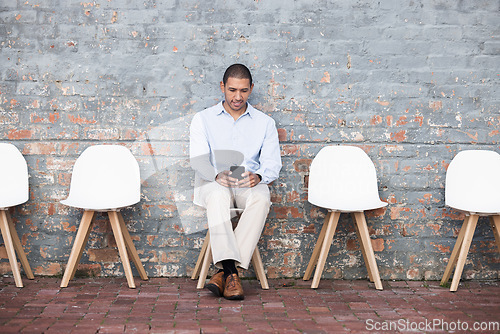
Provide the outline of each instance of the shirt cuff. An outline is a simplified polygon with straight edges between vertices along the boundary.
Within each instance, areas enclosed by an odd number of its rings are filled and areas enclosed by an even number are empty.
[[[260,178],[260,183],[262,183],[266,184],[270,183],[269,177],[266,177],[266,174],[265,174],[263,169],[260,169],[254,172],[254,174],[258,175]]]

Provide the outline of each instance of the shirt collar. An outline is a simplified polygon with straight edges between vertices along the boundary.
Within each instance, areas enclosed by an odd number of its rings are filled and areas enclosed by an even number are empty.
[[[253,118],[254,109],[253,105],[252,107],[247,101],[247,108],[245,112],[240,117],[247,115],[251,117],[249,118]],[[222,114],[225,113],[229,115],[223,106],[223,104],[224,100],[217,105],[216,114],[217,116]]]

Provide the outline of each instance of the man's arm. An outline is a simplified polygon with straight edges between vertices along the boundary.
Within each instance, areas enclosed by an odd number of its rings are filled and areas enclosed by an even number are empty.
[[[254,172],[262,177],[260,182],[268,184],[277,179],[282,166],[280,149],[278,135],[274,120],[270,120],[267,125],[265,138],[261,148],[260,157],[260,168]]]
[[[254,172],[248,171],[242,174],[244,179],[235,184],[238,187],[253,187],[260,183],[268,184],[278,178],[281,167],[281,158],[278,135],[274,121],[270,120],[267,124],[265,137],[261,147],[259,161],[260,166],[258,170]]]

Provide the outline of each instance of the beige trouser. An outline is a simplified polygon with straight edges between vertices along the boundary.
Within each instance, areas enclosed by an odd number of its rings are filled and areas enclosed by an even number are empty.
[[[268,186],[265,184],[259,184],[252,188],[228,188],[221,185],[216,182],[211,182],[203,185],[200,190],[200,198],[206,208],[213,260],[217,268],[222,268],[221,261],[230,259],[235,260],[237,265],[247,270],[255,248],[261,235],[270,206],[270,195]],[[231,222],[230,208],[234,207],[234,198],[236,201],[236,207],[244,210],[234,231],[233,231]]]

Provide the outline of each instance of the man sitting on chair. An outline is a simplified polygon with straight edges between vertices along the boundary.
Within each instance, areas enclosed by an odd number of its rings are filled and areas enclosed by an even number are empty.
[[[214,106],[197,113],[193,118],[190,129],[190,155],[192,168],[196,171],[194,203],[206,208],[213,260],[219,272],[212,277],[206,287],[217,296],[223,296],[228,299],[244,299],[244,294],[236,266],[247,269],[253,253],[262,232],[270,206],[270,196],[268,184],[278,178],[281,167],[281,161],[278,135],[274,120],[247,103],[253,88],[251,73],[245,65],[233,64],[225,72],[220,87],[224,95],[224,100]],[[233,231],[230,213],[232,206],[243,209],[238,225]]]

